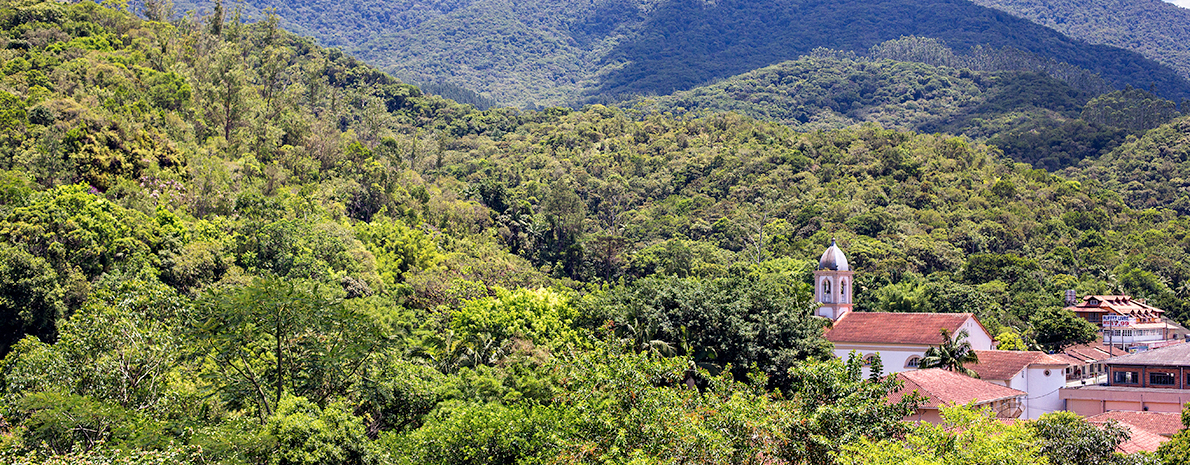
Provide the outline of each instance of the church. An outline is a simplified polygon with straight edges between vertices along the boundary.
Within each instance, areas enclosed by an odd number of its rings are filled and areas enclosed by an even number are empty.
[[[884,375],[917,369],[918,363],[928,349],[944,342],[939,330],[945,329],[954,337],[966,329],[967,339],[974,350],[990,350],[994,348],[994,339],[972,313],[883,313],[853,312],[852,286],[854,274],[844,254],[834,239],[822,255],[814,275],[816,301],[820,304],[815,314],[833,322],[825,337],[835,345],[835,355],[845,359],[853,349],[863,358],[879,352],[884,369]]]
[[[972,313],[894,313],[853,311],[854,275],[844,254],[834,239],[822,255],[814,275],[815,295],[818,306],[815,315],[832,321],[824,337],[833,344],[835,356],[845,360],[853,351],[865,361],[864,376],[868,376],[874,355],[879,355],[882,367],[881,375],[909,375],[917,388],[930,393],[959,393],[974,402],[1001,406],[995,412],[1002,417],[1035,419],[1044,413],[1063,409],[1058,390],[1066,384],[1065,371],[1066,363],[1040,352],[1012,352],[995,350],[994,338]],[[944,328],[955,339],[965,330],[966,340],[979,357],[981,362],[967,366],[980,375],[981,380],[959,375],[918,376],[921,361],[929,348],[946,342],[941,332]],[[922,411],[915,419],[929,421],[937,419],[936,412]],[[1001,395],[1008,391],[1019,392],[1024,395]]]

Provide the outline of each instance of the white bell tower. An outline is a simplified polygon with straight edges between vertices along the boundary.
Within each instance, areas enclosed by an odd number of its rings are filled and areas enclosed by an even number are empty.
[[[815,290],[815,299],[820,305],[815,314],[833,320],[837,320],[845,314],[852,311],[853,274],[845,256],[832,237],[831,244],[821,257],[819,265],[814,274]]]

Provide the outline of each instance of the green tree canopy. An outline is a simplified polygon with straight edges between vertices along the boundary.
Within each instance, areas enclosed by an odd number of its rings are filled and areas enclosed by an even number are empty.
[[[1059,351],[1063,348],[1072,345],[1090,343],[1099,339],[1097,328],[1092,324],[1083,319],[1076,316],[1070,311],[1056,306],[1039,311],[1029,320],[1036,342],[1048,351]]]

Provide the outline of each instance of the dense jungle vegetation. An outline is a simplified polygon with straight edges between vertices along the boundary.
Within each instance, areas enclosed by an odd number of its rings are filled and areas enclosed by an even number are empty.
[[[1006,426],[982,411],[948,411],[949,430],[900,422],[920,399],[884,402],[896,380],[861,377],[861,361],[832,359],[807,281],[828,239],[837,236],[855,267],[859,310],[974,312],[1001,338],[1048,349],[1088,337],[1071,314],[1056,310],[1062,290],[1143,296],[1186,323],[1190,268],[1186,192],[1159,175],[1180,169],[1189,122],[1182,117],[1125,141],[1122,148],[1058,174],[1006,160],[998,148],[963,137],[867,126],[806,133],[733,113],[677,116],[647,109],[477,109],[423,93],[344,54],[282,30],[275,15],[249,25],[217,14],[170,21],[150,9],[142,21],[115,4],[6,1],[0,11],[0,457],[4,463],[268,463],[272,464],[485,463],[1177,463],[1190,440],[1179,438],[1155,457],[1113,453],[1127,433],[1062,414]],[[1130,173],[1113,173],[1114,165],[1139,167]]]
[[[1073,37],[1095,44],[1104,44],[1132,50],[1175,69],[1183,76],[1190,76],[1190,36],[1184,25],[1190,22],[1190,10],[1159,0],[1135,0],[1131,1],[1109,0],[1072,1],[1068,0],[971,0],[975,3],[1004,11],[1054,29]]]
[[[246,0],[246,14],[258,16],[273,8],[287,26],[312,34],[324,44],[336,46],[396,76],[419,82],[453,84],[475,91],[504,105],[526,108],[616,102],[642,95],[666,95],[806,55],[818,47],[861,53],[882,42],[908,35],[941,39],[963,55],[976,46],[999,50],[1007,47],[1090,70],[1119,90],[1126,85],[1151,90],[1168,99],[1190,98],[1190,85],[1184,76],[1133,51],[1082,42],[1044,26],[965,0],[834,0],[792,1],[723,0],[711,2],[694,0],[573,0],[549,1],[470,0],[389,2],[354,0],[349,2],[266,0]],[[213,11],[213,0],[176,1],[178,11]],[[1172,50],[1178,47],[1154,41],[1152,47]]]

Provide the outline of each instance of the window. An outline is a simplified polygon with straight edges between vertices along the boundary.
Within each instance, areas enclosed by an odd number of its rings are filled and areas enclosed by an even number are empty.
[[[845,280],[840,282],[840,296],[844,299],[841,301],[846,302],[847,287],[847,283]]]
[[[1158,385],[1171,386],[1176,384],[1176,377],[1172,373],[1154,372],[1149,374],[1149,385]]]
[[[919,368],[921,359],[921,357],[917,356],[911,356],[906,363],[906,368]]]
[[[1119,384],[1139,384],[1139,372],[1129,371],[1114,371],[1113,382]]]
[[[1043,375],[1047,377],[1051,375],[1051,370],[1047,369],[1045,371],[1044,369]]]
[[[830,282],[828,281],[823,281],[823,294],[825,295],[829,295],[831,291],[830,290]]]
[[[869,354],[862,359],[865,366],[869,366],[872,365],[875,360],[876,356],[876,354]]]

